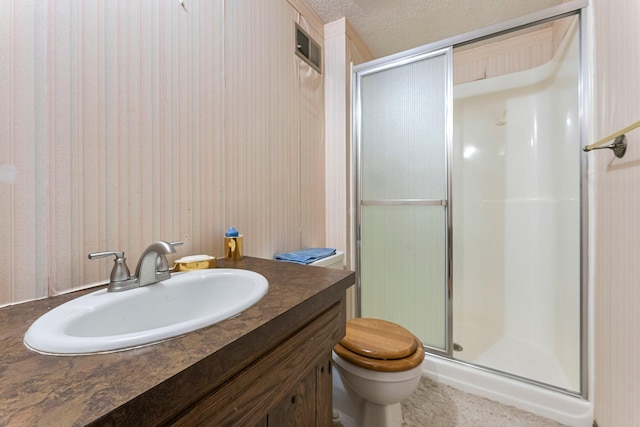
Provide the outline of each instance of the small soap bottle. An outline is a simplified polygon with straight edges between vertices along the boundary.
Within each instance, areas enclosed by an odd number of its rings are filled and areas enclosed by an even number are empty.
[[[224,243],[225,245],[225,258],[235,261],[242,259],[242,245],[243,236],[239,234],[237,230],[232,225],[225,233]]]

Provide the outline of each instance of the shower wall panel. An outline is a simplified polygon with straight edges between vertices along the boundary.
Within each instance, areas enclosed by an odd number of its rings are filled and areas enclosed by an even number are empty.
[[[565,41],[556,59],[543,66],[519,73],[456,86],[454,148],[454,340],[463,346],[464,351],[456,356],[461,359],[576,391],[580,389],[580,219],[579,119],[577,81],[578,63],[577,26],[573,26],[572,36]],[[540,353],[538,362],[528,363],[532,350]],[[532,368],[541,360],[549,360],[550,367]]]

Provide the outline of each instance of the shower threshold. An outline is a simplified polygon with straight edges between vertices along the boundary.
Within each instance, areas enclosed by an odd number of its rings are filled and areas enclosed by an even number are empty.
[[[422,365],[424,376],[433,380],[453,387],[465,392],[483,397],[533,413],[573,427],[592,427],[593,419],[593,405],[579,395],[569,391],[555,388],[523,378],[520,378],[464,362],[433,354],[428,353]]]

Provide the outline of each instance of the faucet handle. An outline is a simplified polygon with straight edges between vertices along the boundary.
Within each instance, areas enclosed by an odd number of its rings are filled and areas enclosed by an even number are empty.
[[[94,259],[106,257],[111,256],[115,256],[114,264],[113,268],[111,272],[110,279],[111,283],[122,282],[131,279],[130,272],[126,263],[126,259],[124,256],[124,251],[106,251],[102,252],[99,252],[87,254],[89,259]]]

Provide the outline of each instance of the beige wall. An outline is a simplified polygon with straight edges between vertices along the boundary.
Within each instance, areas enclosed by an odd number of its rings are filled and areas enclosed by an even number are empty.
[[[328,190],[326,195],[327,211],[327,244],[345,251],[347,258],[347,266],[350,266],[350,233],[349,228],[351,203],[348,183],[351,178],[351,90],[351,66],[373,59],[373,55],[357,33],[345,18],[343,18],[325,25],[325,44],[326,50],[325,65],[327,76],[326,85],[325,122],[326,136],[326,185]]]
[[[351,66],[373,59],[373,55],[357,33],[345,18],[326,24],[324,29],[326,53],[325,57],[326,83],[325,115],[326,149],[326,205],[327,209],[326,240],[328,246],[335,247],[345,252],[345,264],[347,269],[355,270],[356,266],[351,257],[353,251],[351,247],[352,196],[349,190],[352,177],[351,164],[351,89]],[[354,317],[356,312],[355,286],[347,290],[347,318]]]
[[[294,55],[294,22],[298,22],[321,44],[323,26],[300,0],[189,0],[186,11],[174,0],[132,1],[68,1],[10,0],[0,2],[0,254],[0,305],[40,298],[107,279],[112,260],[88,261],[86,253],[110,249],[125,250],[132,270],[142,249],[153,240],[185,240],[177,256],[204,253],[221,256],[224,229],[233,224],[245,235],[245,254],[270,258],[277,252],[325,244],[324,155],[324,79]]]
[[[592,263],[595,298],[595,385],[594,396],[596,421],[600,427],[632,427],[640,425],[640,178],[640,128],[628,134],[628,151],[623,159],[617,159],[608,150],[589,153],[589,164],[593,188],[592,200],[593,210],[592,225],[594,246]],[[636,0],[595,0],[591,2],[593,59],[593,142],[616,132],[640,120],[640,3]]]
[[[505,35],[496,37],[455,48],[453,59],[454,74],[453,72],[454,85],[470,82],[531,69],[545,64],[553,59],[571,24],[577,18],[572,17],[546,23]]]

